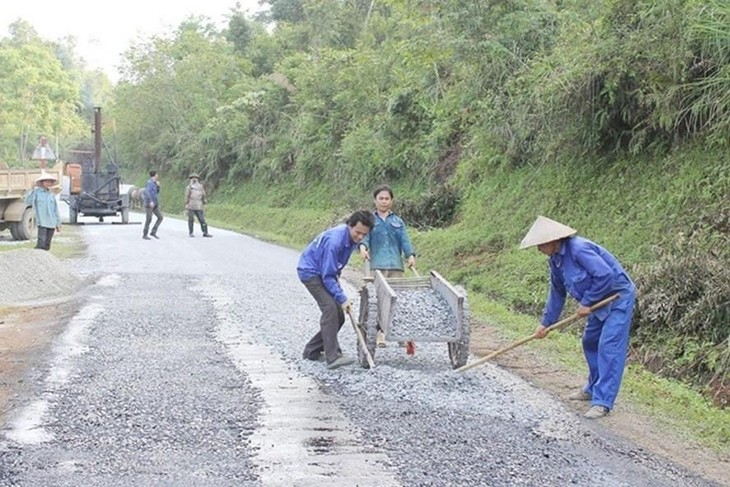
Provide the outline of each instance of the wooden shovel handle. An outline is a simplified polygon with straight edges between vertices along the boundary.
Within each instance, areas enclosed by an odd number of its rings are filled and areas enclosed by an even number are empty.
[[[533,334],[485,356],[474,362],[465,365],[454,370],[457,372],[462,372],[482,364],[509,351],[533,340],[538,337]],[[554,324],[547,329],[548,333],[555,330],[559,330],[565,328],[576,321],[581,318],[576,312],[574,314]],[[593,305],[588,309],[592,312],[604,306],[618,298],[620,294],[615,294]]]
[[[352,311],[349,311],[348,314],[351,322],[354,328],[360,345],[365,355],[369,365],[370,369],[374,368],[375,364],[373,359],[367,347],[365,340],[359,327]]]

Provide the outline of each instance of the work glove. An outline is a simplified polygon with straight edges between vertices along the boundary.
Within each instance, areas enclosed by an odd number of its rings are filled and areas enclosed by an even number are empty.
[[[343,311],[346,315],[350,313],[352,310],[352,304],[350,300],[347,300],[341,304]]]

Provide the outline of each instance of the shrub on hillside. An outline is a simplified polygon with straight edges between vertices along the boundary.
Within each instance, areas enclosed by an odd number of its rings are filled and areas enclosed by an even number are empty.
[[[429,192],[422,194],[418,199],[402,199],[398,204],[397,212],[408,224],[417,228],[431,228],[446,227],[452,223],[456,214],[461,197],[459,191],[454,188],[447,185],[434,186]]]
[[[730,332],[728,328],[730,321],[730,263],[727,256],[712,255],[698,245],[686,243],[673,250],[661,252],[656,262],[634,273],[637,277],[638,298],[634,321],[635,351],[638,359],[650,369],[667,376],[674,377],[698,386],[710,395],[715,403],[724,407],[730,405]]]

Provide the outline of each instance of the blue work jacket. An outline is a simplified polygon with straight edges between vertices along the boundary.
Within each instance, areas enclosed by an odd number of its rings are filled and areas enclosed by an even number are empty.
[[[61,220],[55,195],[44,188],[37,187],[27,193],[25,197],[25,204],[34,208],[36,221],[37,226],[45,228],[58,228],[61,224]]]
[[[541,324],[548,326],[557,321],[563,308],[567,292],[584,306],[588,307],[617,292],[623,294],[628,292],[635,293],[635,287],[628,275],[616,258],[600,245],[581,237],[575,236],[563,240],[560,250],[549,257],[550,277],[550,290]],[[612,306],[622,306],[621,301],[614,302],[595,311],[595,315],[602,320],[609,314]]]
[[[358,246],[351,238],[348,224],[341,224],[323,232],[310,242],[301,255],[298,262],[297,271],[300,281],[307,281],[315,277],[320,277],[326,289],[339,305],[348,300],[339,283],[339,277],[341,272],[347,264],[352,253]]]
[[[375,210],[375,226],[361,242],[369,251],[370,263],[370,268],[384,270],[391,269],[404,270],[403,257],[407,258],[416,254],[406,230],[405,222],[391,211],[383,220]]]
[[[149,206],[150,202],[153,202],[155,206],[158,206],[158,200],[159,186],[156,181],[150,178],[146,183],[145,188],[144,196],[144,200],[145,206]]]

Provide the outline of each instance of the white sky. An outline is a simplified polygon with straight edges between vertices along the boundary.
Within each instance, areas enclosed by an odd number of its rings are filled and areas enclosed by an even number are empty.
[[[173,29],[189,15],[200,15],[208,17],[220,27],[224,26],[226,17],[239,1],[242,11],[252,13],[260,10],[259,0],[46,0],[0,0],[0,37],[8,37],[8,25],[20,18],[28,21],[43,39],[56,40],[72,34],[76,39],[76,53],[85,59],[89,68],[102,68],[114,82],[118,79],[115,66],[120,65],[120,56],[134,40]]]

